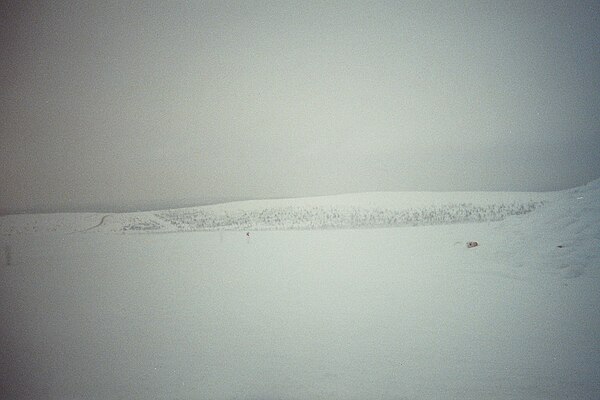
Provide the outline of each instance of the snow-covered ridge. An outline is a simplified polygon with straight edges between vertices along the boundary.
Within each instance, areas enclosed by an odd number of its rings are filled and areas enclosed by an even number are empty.
[[[427,225],[495,221],[502,220],[509,216],[529,213],[556,197],[559,192],[542,193],[534,192],[372,192],[305,198],[242,201],[206,206],[145,212],[104,214],[92,213],[25,214],[0,217],[0,234],[101,232],[114,233],[145,232],[168,232],[214,230],[262,230],[362,228]]]

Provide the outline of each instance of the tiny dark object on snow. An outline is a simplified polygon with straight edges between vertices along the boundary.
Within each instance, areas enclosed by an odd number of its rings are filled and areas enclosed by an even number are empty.
[[[565,246],[563,245],[558,245],[557,248],[562,248]]]
[[[477,241],[470,241],[466,243],[467,247],[467,248],[471,248],[476,247],[479,245]]]

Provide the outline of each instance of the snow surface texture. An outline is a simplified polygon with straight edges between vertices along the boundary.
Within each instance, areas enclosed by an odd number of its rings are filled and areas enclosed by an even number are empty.
[[[431,225],[439,221],[427,221],[427,225],[373,229],[253,230],[248,237],[245,231],[225,230],[166,234],[122,235],[131,215],[111,214],[102,221],[100,214],[61,214],[42,216],[13,216],[0,219],[0,317],[0,399],[568,399],[598,399],[600,383],[600,180],[580,188],[532,197],[506,193],[501,202],[491,194],[432,194],[420,209],[465,203],[477,206],[540,203],[531,213],[508,213],[499,221]],[[386,203],[365,204],[363,199],[386,196],[358,195],[354,204],[351,197],[316,199],[323,206],[400,210]],[[213,210],[256,210],[273,208],[273,203],[251,202],[214,206]],[[139,223],[164,225],[160,213],[135,214]],[[298,207],[307,200],[294,200],[285,206]],[[466,242],[476,240],[480,246],[468,249]]]

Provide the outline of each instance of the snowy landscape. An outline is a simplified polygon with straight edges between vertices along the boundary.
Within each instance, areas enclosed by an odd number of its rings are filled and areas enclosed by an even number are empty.
[[[600,1],[290,1],[5,1],[0,4],[0,331],[0,400],[600,400]]]
[[[27,214],[0,216],[0,312],[2,361],[0,399],[504,399],[599,399],[600,383],[600,179],[584,186],[559,192],[535,193],[369,193],[299,199],[240,202],[193,208],[122,214]],[[468,241],[477,241],[477,247],[467,248]]]

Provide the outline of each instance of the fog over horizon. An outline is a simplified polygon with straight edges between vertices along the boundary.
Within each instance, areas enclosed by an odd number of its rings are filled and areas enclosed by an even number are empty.
[[[533,1],[505,4],[484,1],[472,2],[257,2],[235,1],[83,3],[68,0],[33,3],[7,0],[0,5],[0,110],[0,212],[117,211],[179,207],[246,199],[300,197],[371,191],[550,191],[579,186],[600,176],[600,2]]]

